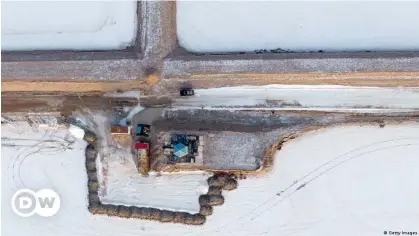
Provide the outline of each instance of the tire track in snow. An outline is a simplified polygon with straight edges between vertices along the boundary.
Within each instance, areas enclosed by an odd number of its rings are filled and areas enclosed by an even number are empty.
[[[298,184],[300,189],[304,187],[304,182],[302,185],[301,183],[303,180],[312,174],[324,167],[328,165],[336,160],[344,157],[355,152],[360,151],[369,147],[380,144],[387,143],[404,140],[414,140],[419,139],[419,137],[405,137],[403,138],[393,139],[389,140],[381,141],[366,145],[360,147],[347,152],[343,154],[331,159],[320,166],[316,168],[304,175],[300,178],[294,181],[290,185],[278,192],[279,194],[273,196],[262,203],[246,214],[238,218],[237,221],[238,221],[250,215],[257,210],[275,200],[277,197],[286,192]]]
[[[307,177],[319,170],[325,167],[339,159],[354,153],[365,149],[371,147],[381,144],[389,143],[406,140],[419,140],[419,137],[414,136],[412,137],[405,137],[394,139],[376,142],[353,149],[343,154],[333,158],[316,168],[304,175],[300,178],[294,181],[288,186],[284,189],[282,193],[286,193],[290,191],[293,187],[299,184],[298,189],[285,196],[281,199],[276,199],[280,196],[275,195],[270,198],[247,213],[241,216],[235,220],[233,222],[238,222],[235,224],[241,224],[241,229],[247,221],[252,221],[273,207],[282,202],[289,196],[290,196],[308,184],[306,183],[300,183]],[[213,230],[224,235],[226,231],[231,229],[233,226],[230,220],[227,223],[220,227],[215,227],[202,232],[208,232]],[[244,222],[240,223],[240,221],[246,218],[248,215],[250,219],[244,221]],[[262,212],[258,211],[262,208]],[[268,206],[263,208],[263,206]]]
[[[40,139],[12,139],[5,137],[9,142],[7,147],[12,148],[16,145],[18,147],[14,155],[9,158],[13,163],[8,165],[7,169],[11,175],[11,177],[9,173],[8,181],[11,185],[13,189],[17,190],[16,187],[19,189],[26,188],[26,186],[21,175],[21,169],[23,164],[27,159],[31,155],[38,153],[53,155],[66,150],[71,147],[75,140],[69,140],[67,136],[64,138],[58,136],[54,136],[56,132],[49,133],[45,132]],[[24,142],[24,144],[17,145],[12,141]],[[42,138],[46,138],[46,134],[50,135],[49,140],[42,140]],[[31,142],[35,142],[35,144],[31,144]],[[27,142],[30,144],[25,144]]]
[[[419,143],[410,143],[408,144],[396,145],[377,149],[359,154],[332,166],[328,168],[314,177],[306,181],[289,194],[285,195],[282,199],[274,201],[274,203],[270,205],[259,213],[249,219],[252,221],[256,219],[260,216],[267,212],[270,208],[271,209],[300,190],[306,186],[319,178],[325,174],[329,172],[347,162],[359,157],[372,153],[388,149],[404,147],[409,146],[414,146],[419,145]]]

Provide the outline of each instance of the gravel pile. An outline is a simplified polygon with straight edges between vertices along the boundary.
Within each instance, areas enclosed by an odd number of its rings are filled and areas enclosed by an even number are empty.
[[[97,172],[95,171],[90,171],[92,172],[88,172],[88,179],[92,181],[98,181]]]
[[[86,146],[85,155],[86,159],[92,161],[90,160],[95,160],[98,154],[98,152],[92,144],[88,144],[87,148]]]
[[[173,219],[174,221],[172,222],[177,223],[184,223],[185,221],[185,220],[187,213],[183,212],[175,212],[174,215],[174,219]]]
[[[201,204],[199,213],[204,216],[207,216],[212,215],[213,211],[213,207],[211,206],[202,205]]]
[[[85,129],[85,134],[83,139],[90,144],[95,145],[96,145],[97,137],[93,132],[86,130]]]
[[[208,216],[212,215],[213,211],[213,206],[218,206],[224,204],[224,198],[222,195],[222,190],[226,190],[228,191],[236,189],[238,186],[237,177],[231,174],[219,173],[221,174],[216,174],[208,178],[207,180],[209,187],[207,194],[201,195],[198,200],[200,205],[200,215],[204,216]]]
[[[117,205],[103,205],[106,210],[106,214],[109,216],[118,216],[119,208]]]
[[[206,217],[200,214],[194,214],[193,217],[193,223],[191,224],[196,225],[203,225],[206,221]]]
[[[218,206],[224,204],[224,197],[220,195],[201,195],[199,198],[199,202],[200,206]]]
[[[91,180],[89,178],[88,184],[88,188],[89,192],[95,193],[97,194],[99,187],[98,181],[96,180],[97,181]]]
[[[122,218],[131,218],[132,213],[132,209],[131,207],[123,206],[119,206],[118,212],[118,216]]]
[[[237,180],[230,178],[226,180],[224,186],[223,185],[223,190],[231,191],[232,190],[236,189],[238,187],[238,183]]]
[[[221,187],[211,186],[210,186],[208,190],[207,195],[221,195],[222,193],[222,189]]]
[[[86,168],[88,172],[92,172],[92,171],[96,172],[96,162],[93,160],[86,160]]]
[[[161,215],[162,215],[162,211],[160,209],[152,208],[151,209],[151,215],[150,219],[153,220],[160,221]]]
[[[95,215],[96,214],[106,214],[106,209],[102,206],[104,205],[98,204],[100,205],[89,205],[88,209],[91,213]]]
[[[160,221],[163,222],[173,222],[174,220],[174,214],[175,212],[164,210],[163,210],[161,214],[161,216]]]
[[[222,177],[216,177],[216,174],[215,176],[209,177],[207,181],[209,186],[212,187],[221,187],[219,188],[223,187],[226,180],[226,178]]]

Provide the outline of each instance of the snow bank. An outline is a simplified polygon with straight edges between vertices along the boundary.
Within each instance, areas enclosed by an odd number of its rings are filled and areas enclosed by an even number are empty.
[[[79,139],[83,139],[85,132],[84,130],[74,125],[70,125],[69,127],[69,131],[75,138]]]
[[[139,100],[141,95],[140,91],[126,91],[122,92],[113,92],[105,93],[104,95],[105,97],[122,98],[134,98]]]
[[[195,90],[195,96],[186,98],[179,98],[175,100],[173,106],[177,108],[182,107],[206,108],[229,107],[233,108],[238,107],[268,107],[269,109],[298,110],[308,109],[317,110],[348,109],[366,109],[379,108],[385,110],[397,109],[402,110],[419,109],[419,88],[386,88],[364,87],[340,86],[318,85],[313,86],[309,85],[268,85],[264,86],[244,86],[206,89],[199,89]]]

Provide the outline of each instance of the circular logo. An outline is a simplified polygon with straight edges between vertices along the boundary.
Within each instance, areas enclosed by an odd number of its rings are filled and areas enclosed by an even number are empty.
[[[12,209],[16,214],[22,217],[28,217],[33,215],[36,211],[36,204],[37,206],[36,197],[36,193],[33,191],[29,189],[21,189],[16,192],[12,197],[11,203]]]
[[[16,192],[12,197],[11,203],[12,209],[16,214],[23,217],[27,217],[31,216],[36,213],[41,216],[45,217],[49,217],[55,215],[58,211],[60,207],[60,199],[58,194],[54,191],[50,189],[42,189],[35,193],[35,192],[29,189],[21,189]]]

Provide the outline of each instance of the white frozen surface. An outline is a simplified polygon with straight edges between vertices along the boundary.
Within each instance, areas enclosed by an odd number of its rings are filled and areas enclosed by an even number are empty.
[[[127,151],[123,163],[111,160],[108,164],[106,188],[106,194],[101,199],[104,203],[117,204],[121,204],[129,206],[152,207],[167,210],[180,211],[194,213],[199,213],[199,204],[198,199],[200,194],[204,194],[208,191],[207,179],[210,175],[203,172],[198,172],[163,174],[159,175],[155,173],[151,173],[149,177],[141,177],[129,153]]]
[[[139,100],[141,95],[140,91],[125,91],[123,92],[109,92],[104,94],[105,97],[122,98],[135,98]]]
[[[236,191],[223,193],[226,200],[225,205],[215,208],[214,215],[208,218],[207,223],[201,227],[180,225],[111,217],[90,215],[86,209],[87,181],[84,165],[84,142],[76,141],[72,146],[73,150],[45,152],[32,148],[2,147],[2,236],[53,236],[124,235],[129,236],[137,234],[155,236],[178,235],[195,235],[210,236],[214,235],[251,236],[262,235],[275,236],[279,235],[310,236],[315,235],[366,236],[383,235],[383,231],[418,231],[419,187],[419,157],[419,124],[411,124],[387,125],[383,128],[372,126],[342,126],[311,132],[285,144],[276,157],[274,169],[268,175],[241,180]],[[35,189],[52,188],[61,196],[61,208],[57,215],[50,218],[37,217],[21,218],[13,213],[10,206],[10,200],[13,192],[24,187]],[[30,129],[19,124],[20,130],[9,126],[2,126],[2,137],[19,137],[23,139],[44,139],[45,131],[35,133]],[[59,131],[57,137],[65,137],[67,132]],[[297,191],[294,191],[305,182],[306,186]],[[281,196],[276,195],[283,190]]]
[[[2,41],[1,50],[99,50],[122,49],[133,44],[136,36],[137,28],[137,3],[133,1],[117,1],[113,2],[99,1],[47,1],[43,2],[39,1],[2,1],[1,12],[1,31]]]
[[[302,110],[309,109],[313,110],[348,109],[394,109],[401,110],[406,109],[410,110],[415,109],[419,109],[419,88],[386,88],[364,87],[337,86],[323,85],[267,85],[265,86],[249,86],[229,87],[206,89],[199,89],[195,90],[195,96],[185,98],[183,97],[176,99],[173,105],[176,107],[194,107],[198,108],[203,107],[209,108],[214,107],[259,107],[266,107],[287,110]]]
[[[85,132],[84,130],[74,125],[70,125],[69,127],[69,131],[75,138],[79,139],[83,139]]]
[[[319,50],[332,51],[352,51],[375,50],[385,51],[394,50],[419,50],[419,1],[348,1],[336,0],[334,1],[214,1],[209,2],[199,1],[177,1],[177,34],[180,46],[189,51],[196,52],[233,52],[252,51],[262,49],[272,50],[277,49],[296,51],[315,51]]]

